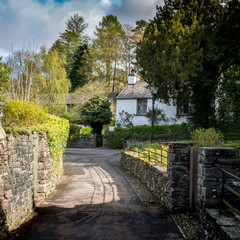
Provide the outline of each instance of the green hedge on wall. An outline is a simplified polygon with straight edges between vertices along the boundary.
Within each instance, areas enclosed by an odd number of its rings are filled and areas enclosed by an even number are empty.
[[[122,128],[116,127],[113,132],[105,132],[105,138],[106,136],[108,142],[108,146],[112,148],[123,148],[124,141],[129,140],[145,141],[150,140],[151,132],[151,126],[143,125],[145,126],[135,126],[128,128]],[[189,127],[188,124],[184,123],[182,124],[164,125],[154,126],[154,130],[153,131],[155,140],[164,141],[169,141],[188,140],[190,137]]]
[[[3,127],[6,132],[14,135],[19,134],[30,134],[35,131],[39,133],[46,132],[48,137],[49,148],[50,152],[54,159],[55,165],[55,173],[58,174],[62,171],[60,164],[64,150],[66,146],[69,133],[69,121],[66,119],[58,117],[53,115],[47,114],[46,110],[36,104],[32,102],[21,101],[15,100],[10,100],[6,105],[3,110],[4,117],[3,118]]]

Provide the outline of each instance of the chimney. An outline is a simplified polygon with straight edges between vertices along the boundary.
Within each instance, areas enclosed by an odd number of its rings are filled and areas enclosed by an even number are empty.
[[[139,82],[139,77],[136,73],[136,70],[134,69],[132,69],[128,76],[128,85],[134,85],[138,80]]]

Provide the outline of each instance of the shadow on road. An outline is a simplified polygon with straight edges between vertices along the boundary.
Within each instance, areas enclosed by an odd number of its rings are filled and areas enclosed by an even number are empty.
[[[154,206],[149,207],[142,205],[126,181],[109,163],[113,156],[119,155],[119,152],[101,149],[67,149],[65,154],[64,173],[62,180],[56,189],[41,206],[35,209],[35,215],[31,220],[16,231],[12,233],[9,239],[40,240],[59,240],[63,239],[100,240],[113,240],[158,239],[160,240],[181,239],[175,226],[168,219],[166,215],[162,213]]]

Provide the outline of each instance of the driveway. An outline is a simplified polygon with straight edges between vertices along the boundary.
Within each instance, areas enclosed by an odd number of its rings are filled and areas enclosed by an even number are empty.
[[[132,189],[126,180],[110,163],[111,159],[116,159],[120,157],[120,152],[115,150],[109,150],[101,148],[96,148],[92,149],[66,149],[65,155],[64,172],[60,183],[57,188],[36,210],[36,215],[30,223],[26,224],[18,231],[14,235],[11,239],[38,240],[61,240],[65,239],[96,240],[139,240],[158,239],[160,240],[181,239],[175,226],[168,220],[167,216],[159,211],[156,206],[146,206],[141,203]]]

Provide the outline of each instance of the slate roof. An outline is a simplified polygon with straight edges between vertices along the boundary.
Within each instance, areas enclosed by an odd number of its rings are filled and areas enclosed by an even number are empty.
[[[143,81],[138,81],[133,85],[129,85],[125,86],[123,90],[120,92],[116,98],[117,99],[129,99],[146,98],[152,98],[152,96],[149,90],[149,89],[146,88],[148,85],[149,84]]]

